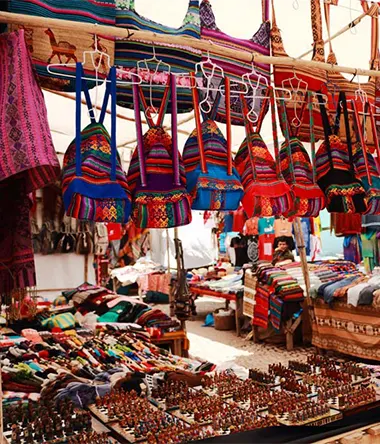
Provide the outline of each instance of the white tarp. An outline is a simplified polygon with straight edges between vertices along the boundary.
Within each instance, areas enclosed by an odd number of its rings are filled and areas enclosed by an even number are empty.
[[[184,258],[185,268],[190,269],[210,265],[215,261],[216,251],[213,241],[212,234],[212,229],[205,226],[203,218],[203,212],[197,211],[192,211],[193,218],[192,223],[186,226],[178,228],[178,236],[182,243],[184,254]],[[167,240],[167,233],[169,233],[169,248],[170,252],[169,259],[171,268],[176,270],[176,265],[174,239],[174,229],[164,230],[156,229],[151,231],[151,256],[153,261],[168,267]]]

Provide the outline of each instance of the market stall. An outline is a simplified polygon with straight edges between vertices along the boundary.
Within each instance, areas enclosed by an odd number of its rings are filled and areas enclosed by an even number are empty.
[[[182,25],[171,28],[139,15],[134,1],[110,0],[55,1],[13,0],[0,8],[0,23],[8,24],[0,36],[1,73],[0,78],[0,297],[3,325],[0,334],[0,440],[16,444],[134,443],[175,444],[212,439],[223,441],[297,442],[312,436],[319,440],[327,423],[343,434],[345,428],[368,427],[379,409],[379,367],[317,354],[283,364],[269,361],[267,369],[218,367],[205,359],[192,357],[186,327],[196,313],[197,299],[209,296],[226,304],[214,312],[215,327],[220,330],[235,329],[239,338],[244,316],[250,317],[251,336],[257,341],[258,329],[285,334],[287,349],[291,351],[298,336],[307,344],[311,322],[315,347],[380,360],[377,319],[380,296],[378,228],[380,209],[380,193],[378,117],[379,40],[378,29],[379,3],[362,1],[358,17],[336,33],[331,33],[339,2],[308,1],[308,20],[299,20],[300,31],[306,22],[311,29],[312,59],[287,57],[281,21],[293,17],[285,7],[262,0],[258,31],[251,40],[233,37],[221,32],[210,0],[189,0]],[[366,19],[369,26],[370,69],[337,65],[332,41]],[[344,236],[344,261],[321,259],[320,215],[324,209],[333,214],[335,234]],[[69,104],[69,109],[50,101],[55,95]],[[147,302],[170,302],[169,310]],[[369,77],[347,80],[342,73]],[[322,21],[329,37],[324,41]],[[53,132],[52,119],[60,120]],[[325,43],[331,53],[325,58]]]

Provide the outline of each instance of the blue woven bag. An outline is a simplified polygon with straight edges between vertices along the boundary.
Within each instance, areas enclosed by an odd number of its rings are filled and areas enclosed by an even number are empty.
[[[231,211],[238,209],[243,193],[243,187],[238,173],[233,164],[231,152],[231,124],[229,79],[226,79],[226,84],[227,136],[227,141],[213,119],[218,105],[216,100],[210,117],[201,124],[198,91],[194,88],[193,93],[196,127],[186,142],[183,153],[183,158],[186,172],[187,188],[193,199],[192,210]]]
[[[76,137],[67,150],[64,157],[62,189],[63,187],[63,198],[66,214],[71,217],[82,220],[100,222],[127,223],[131,212],[131,199],[126,177],[117,152],[116,141],[116,68],[111,68],[99,122],[96,122],[86,82],[82,80],[83,74],[82,64],[77,63],[76,118]],[[81,98],[82,86],[84,91],[91,121],[89,125],[81,131]],[[112,96],[111,119],[111,137],[103,124],[109,96]]]

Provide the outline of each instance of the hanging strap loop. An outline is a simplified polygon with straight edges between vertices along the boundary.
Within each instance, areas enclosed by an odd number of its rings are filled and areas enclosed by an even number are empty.
[[[225,95],[226,113],[226,121],[227,143],[227,173],[230,177],[232,174],[232,140],[231,117],[231,102],[230,85],[230,81],[229,77],[225,77],[225,91],[226,97]]]
[[[325,138],[325,143],[327,154],[329,159],[330,167],[332,170],[334,168],[334,164],[332,156],[330,141],[330,136],[332,136],[333,132],[328,118],[326,109],[324,104],[323,97],[321,93],[317,94],[321,114],[324,132]],[[338,107],[340,107],[340,102],[338,102]]]
[[[82,105],[81,98],[82,89],[83,89],[90,118],[92,124],[96,124],[96,121],[93,108],[86,81],[82,79],[84,74],[82,63],[78,62],[76,66],[76,137],[75,141],[76,145],[76,176],[81,177],[82,175],[81,158],[81,144],[82,140],[81,131],[81,109]],[[116,145],[116,68],[112,67],[109,73],[106,84],[106,89],[103,101],[99,124],[103,124],[110,95],[112,100],[111,107],[111,172],[110,177],[112,181],[116,181],[117,148]]]
[[[201,118],[199,103],[199,94],[197,88],[196,79],[194,74],[192,71],[191,76],[192,88],[192,92],[194,107],[194,111],[196,126],[197,137],[200,155],[200,164],[202,173],[206,174],[208,173],[205,154],[204,147]]]
[[[350,127],[348,111],[347,106],[346,96],[344,92],[340,92],[339,98],[338,109],[340,110],[341,108],[340,103],[342,103],[345,126],[348,152],[349,157],[350,169],[353,174],[355,174],[354,164],[353,159],[352,144],[350,131]],[[338,114],[337,112],[337,118],[339,113],[340,116],[340,111]]]
[[[367,149],[364,139],[363,133],[363,129],[361,124],[357,107],[356,102],[355,100],[351,100],[352,107],[354,112],[354,122],[355,130],[357,141],[360,145],[362,149],[365,165],[367,178],[369,185],[372,185],[372,179],[370,174],[369,167]],[[365,114],[365,110],[364,108],[364,112]]]
[[[140,168],[140,180],[142,188],[147,186],[147,176],[142,126],[140,106],[142,105],[148,124],[150,128],[157,127],[162,127],[163,121],[170,98],[171,96],[171,104],[172,145],[173,181],[176,186],[181,186],[180,176],[178,144],[177,115],[177,100],[176,79],[174,74],[169,74],[168,81],[165,90],[164,97],[160,107],[157,119],[155,123],[147,111],[148,108],[142,91],[137,84],[133,84],[133,90],[134,110],[136,127],[138,156]]]
[[[310,92],[308,92],[308,106],[309,110],[310,128],[310,137],[311,151],[312,173],[312,178],[313,184],[316,184],[316,159],[315,138],[314,124],[313,107],[313,102],[312,98],[313,94]]]
[[[292,154],[291,149],[291,141],[288,121],[286,111],[286,106],[284,100],[285,99],[280,99],[280,106],[279,108],[281,112],[281,114],[280,118],[282,119],[284,131],[286,148],[287,148],[287,153],[289,160],[290,171],[292,179],[292,183],[295,184],[296,182],[294,167]]]

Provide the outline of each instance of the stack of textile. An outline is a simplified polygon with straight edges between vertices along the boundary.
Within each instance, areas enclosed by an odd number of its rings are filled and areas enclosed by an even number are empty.
[[[72,301],[77,311],[83,316],[85,316],[94,312],[98,316],[97,323],[133,323],[148,328],[154,328],[163,331],[174,330],[180,328],[180,323],[176,320],[172,319],[159,309],[154,309],[150,306],[133,298],[116,294],[102,287],[85,284],[73,291],[64,293],[64,296]]]
[[[294,314],[299,313],[301,309],[301,303],[304,299],[304,293],[297,280],[289,274],[282,268],[273,266],[269,263],[263,263],[258,266],[256,271],[257,279],[257,283],[253,325],[265,328],[267,328],[269,318],[275,330],[280,330],[282,323],[292,318]]]
[[[102,396],[110,387],[111,375],[118,372],[143,373],[151,373],[182,370],[195,371],[203,364],[198,361],[181,358],[159,348],[152,344],[148,333],[144,331],[132,330],[124,332],[113,329],[104,329],[100,334],[96,335],[87,330],[72,331],[65,333],[52,333],[44,332],[34,335],[34,342],[7,330],[7,345],[0,345],[0,357],[2,368],[4,399],[37,399],[41,391],[51,398],[53,389],[55,397],[59,394],[61,389],[74,388],[69,384],[81,382],[79,386],[75,385],[74,392],[69,390],[72,395],[94,400],[97,395]],[[24,335],[29,336],[26,330]]]

